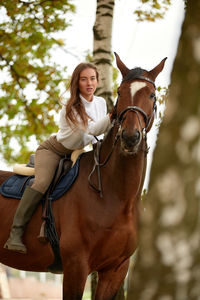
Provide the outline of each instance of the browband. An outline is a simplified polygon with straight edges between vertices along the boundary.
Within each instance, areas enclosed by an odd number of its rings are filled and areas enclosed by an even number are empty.
[[[151,83],[151,85],[152,83],[154,87],[156,90],[155,82],[152,80],[144,76],[137,76],[131,79],[133,80],[137,79],[144,80]],[[122,81],[126,81],[127,80],[127,76],[126,75]]]

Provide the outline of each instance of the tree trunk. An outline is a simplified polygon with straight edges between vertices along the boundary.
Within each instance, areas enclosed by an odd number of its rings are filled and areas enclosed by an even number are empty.
[[[108,109],[111,109],[113,105],[112,86],[113,86],[112,81],[113,81],[112,74],[112,44],[111,46],[112,38],[112,29],[113,15],[115,0],[110,1],[106,0],[97,0],[96,18],[95,23],[93,29],[94,36],[93,55],[93,59],[94,63],[98,68],[100,75],[100,80],[98,88],[96,94],[105,98],[107,103]]]
[[[96,18],[95,23],[93,29],[94,36],[93,53],[93,62],[97,67],[100,75],[100,79],[96,94],[103,97],[107,103],[108,110],[111,110],[113,106],[113,95],[112,91],[113,87],[113,78],[112,55],[112,32],[113,14],[114,10],[115,0],[110,1],[108,0],[97,0]],[[91,283],[92,299],[94,299],[95,292],[97,283],[97,274],[93,273],[91,277]],[[115,298],[117,300],[125,300],[123,285]]]
[[[187,12],[183,26],[182,33],[172,75],[172,82],[164,120],[161,126],[157,147],[154,154],[150,183],[150,188],[146,205],[146,210],[141,217],[140,244],[135,267],[131,269],[131,277],[127,300],[154,300],[159,299],[188,300],[199,299],[200,295],[200,224],[199,220],[200,210],[200,110],[199,102],[200,92],[200,0],[189,0],[187,4]]]

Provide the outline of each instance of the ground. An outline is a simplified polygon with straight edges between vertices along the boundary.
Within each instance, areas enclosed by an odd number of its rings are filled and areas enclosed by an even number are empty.
[[[23,279],[21,278],[13,277],[9,277],[8,281],[9,283],[11,298],[27,298],[36,300],[43,299],[52,299],[56,300],[58,299],[62,299],[62,288],[61,284],[57,283],[52,282],[54,281],[43,282],[39,282],[36,278],[32,277],[28,277]]]

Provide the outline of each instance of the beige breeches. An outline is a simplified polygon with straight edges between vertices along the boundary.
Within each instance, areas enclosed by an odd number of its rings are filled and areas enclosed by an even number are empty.
[[[65,148],[62,144],[57,141],[56,136],[52,136],[38,147],[35,154],[35,179],[32,188],[44,194],[47,190],[54,176],[55,172],[56,169],[61,158],[68,154],[72,154],[72,150],[69,150]]]

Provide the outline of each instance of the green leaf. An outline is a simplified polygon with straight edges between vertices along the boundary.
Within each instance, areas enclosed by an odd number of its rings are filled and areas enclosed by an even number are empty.
[[[4,158],[9,162],[26,159],[30,152],[28,145],[31,137],[36,137],[39,143],[57,130],[57,124],[55,124],[51,111],[53,110],[56,114],[60,107],[59,101],[60,89],[63,80],[66,76],[66,68],[55,64],[51,60],[52,48],[60,47],[64,46],[64,41],[54,39],[54,34],[67,28],[71,24],[67,21],[66,14],[74,12],[75,8],[71,0],[47,1],[26,1],[14,0],[12,1],[2,0],[0,4],[1,12],[5,12],[6,22],[0,24],[0,71],[2,71],[5,78],[1,85],[0,106],[0,126],[1,152]],[[15,150],[16,144],[19,148],[18,154]]]

